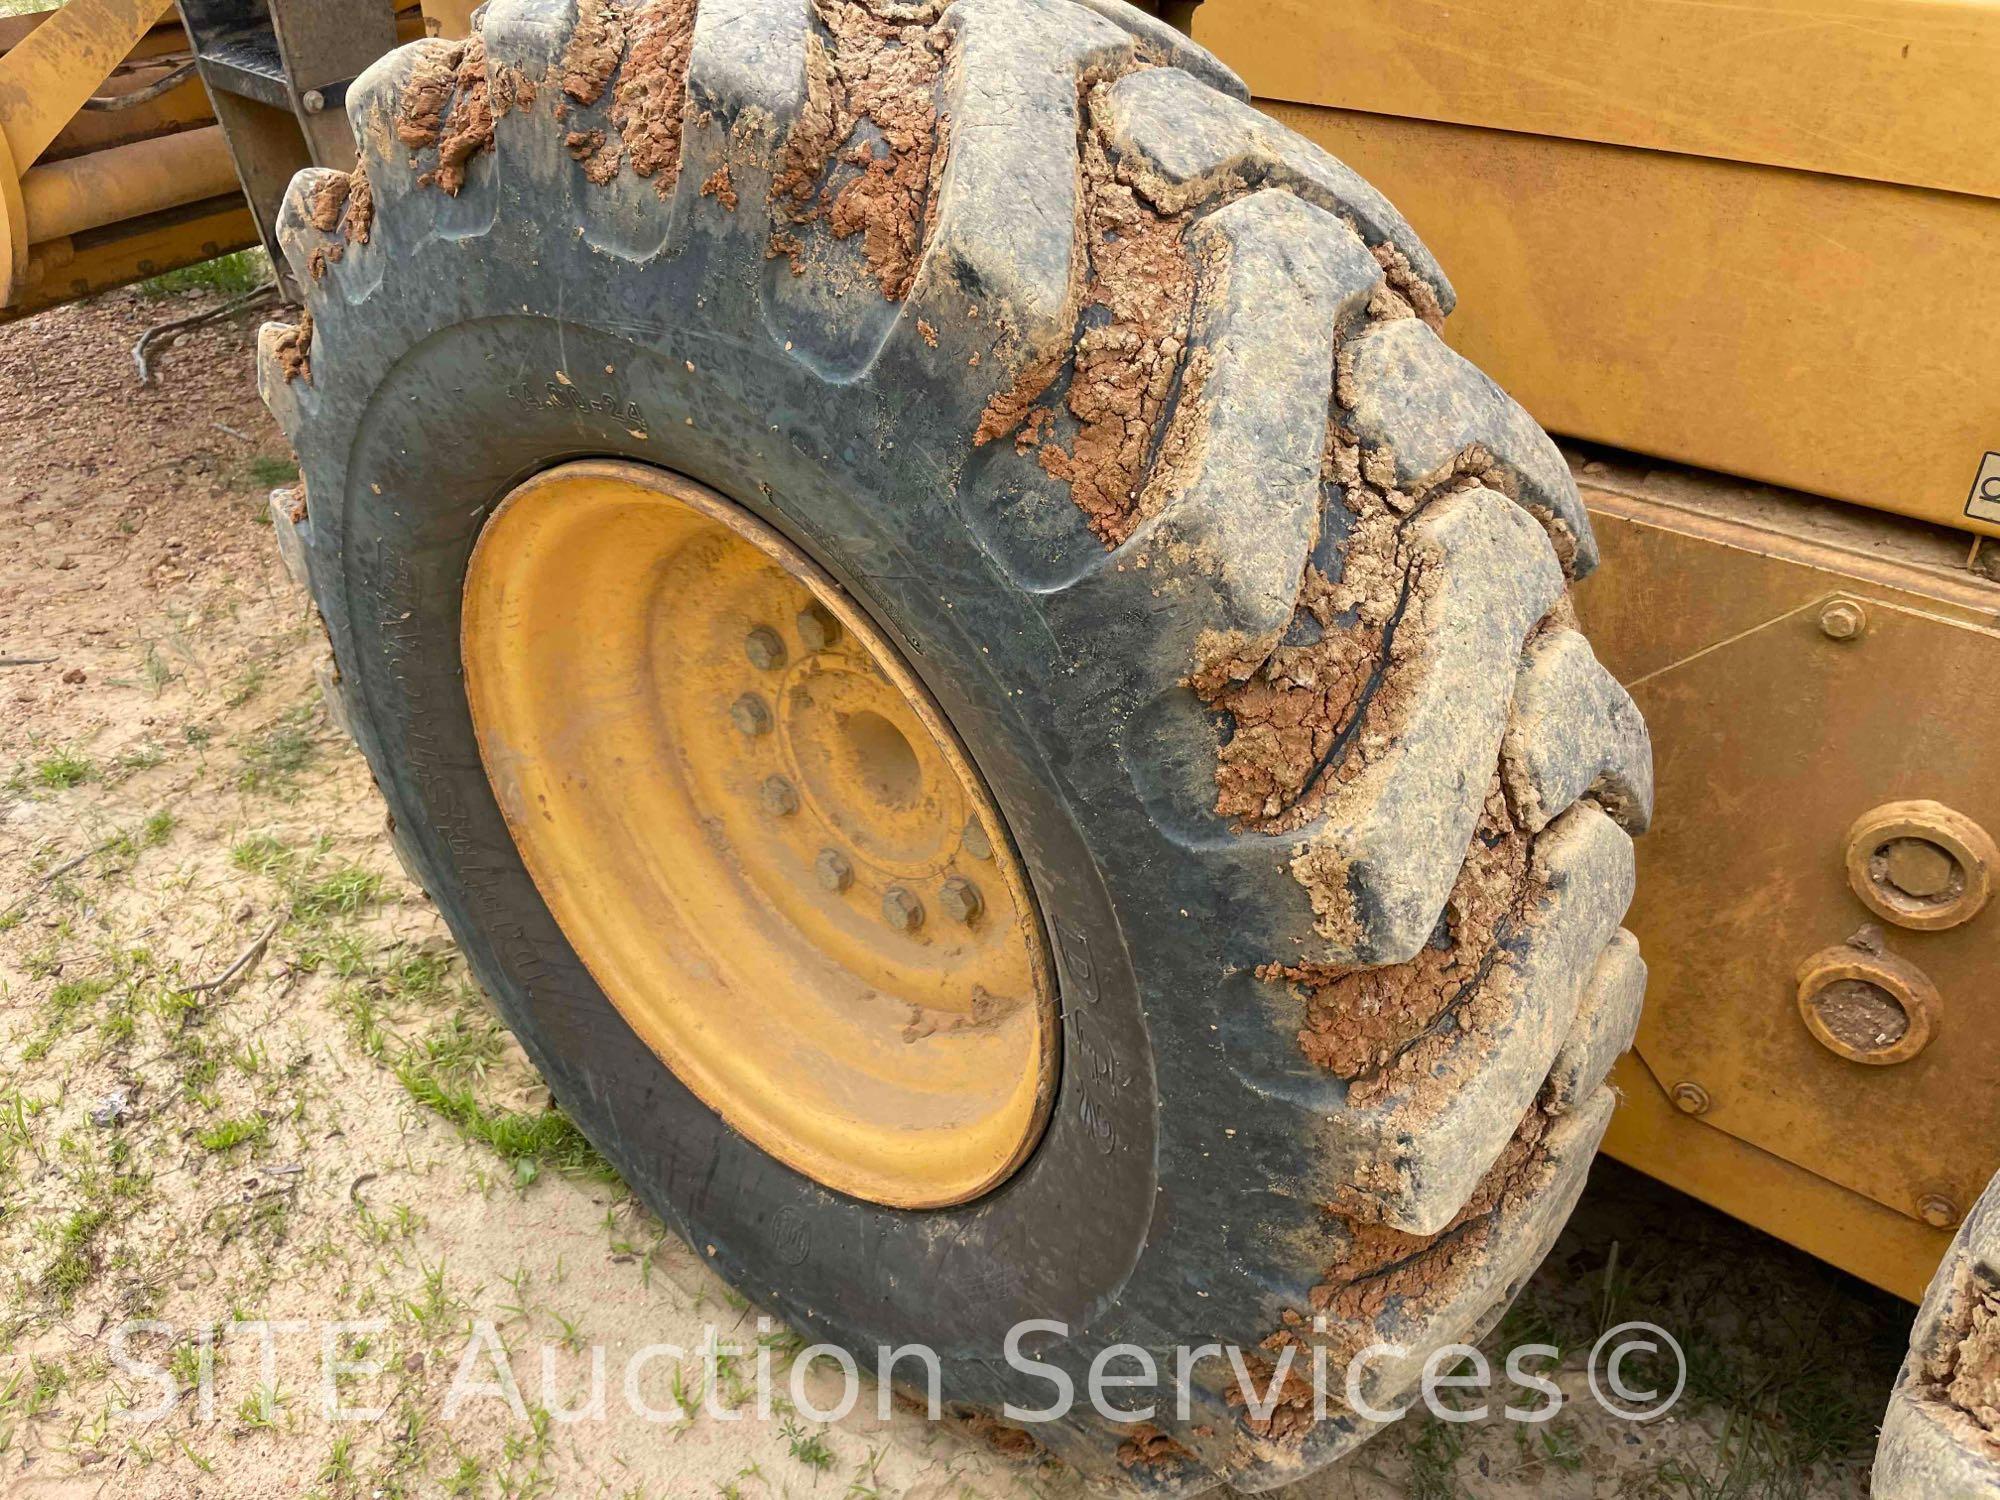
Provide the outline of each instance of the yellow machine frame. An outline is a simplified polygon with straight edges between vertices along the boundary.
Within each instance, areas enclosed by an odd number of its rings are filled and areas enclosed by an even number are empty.
[[[95,95],[136,92],[168,77],[187,40],[162,0],[75,0],[61,10],[0,19],[0,317],[11,317],[132,279],[189,264],[256,242],[254,225],[237,185],[228,148],[198,79],[191,77],[154,100],[112,113],[86,113],[83,105]]]

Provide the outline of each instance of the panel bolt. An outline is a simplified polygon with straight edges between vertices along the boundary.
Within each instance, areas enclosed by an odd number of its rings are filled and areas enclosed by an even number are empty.
[[[1708,1093],[1700,1085],[1690,1082],[1684,1082],[1675,1086],[1672,1092],[1672,1099],[1678,1109],[1690,1115],[1699,1115],[1708,1111],[1711,1103]]]
[[[815,872],[820,885],[829,892],[837,894],[845,892],[852,883],[853,871],[850,862],[839,852],[830,848],[821,850],[815,862]]]
[[[901,886],[892,886],[883,894],[882,909],[884,920],[894,929],[904,932],[914,932],[923,923],[924,913],[921,904],[911,892]]]
[[[839,621],[822,605],[814,602],[800,611],[796,619],[796,628],[803,644],[808,651],[818,652],[829,648],[839,636]]]
[[[301,103],[306,113],[311,114],[317,114],[323,111],[325,107],[325,101],[323,93],[317,89],[312,89],[304,92],[301,96]]]
[[[760,791],[761,804],[766,811],[775,816],[790,816],[798,810],[799,802],[796,791],[790,782],[782,776],[773,775],[764,781]]]
[[[939,906],[946,916],[961,924],[970,925],[980,914],[983,908],[983,899],[977,886],[962,877],[952,876],[943,882],[939,897]]]
[[[1861,605],[1852,600],[1836,599],[1825,605],[1819,615],[1820,628],[1827,637],[1836,640],[1849,640],[1859,637],[1866,628],[1866,614]]]
[[[786,659],[786,651],[783,641],[775,631],[766,626],[759,626],[752,629],[745,638],[745,652],[751,663],[761,670],[774,670],[784,666]]]
[[[1940,1229],[1952,1228],[1959,1222],[1960,1214],[1950,1199],[1938,1194],[1929,1194],[1920,1199],[1917,1206],[1919,1215],[1925,1223]]]
[[[771,715],[763,700],[755,694],[744,694],[735,701],[730,710],[732,720],[741,733],[747,737],[755,738],[768,733],[771,728]]]

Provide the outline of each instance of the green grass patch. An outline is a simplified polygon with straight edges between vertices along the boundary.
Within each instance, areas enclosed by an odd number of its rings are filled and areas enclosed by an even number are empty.
[[[291,483],[299,477],[299,469],[295,461],[285,456],[261,454],[251,457],[245,464],[243,470],[247,484],[252,487],[267,489]]]
[[[308,732],[312,707],[306,705],[291,712],[281,721],[248,740],[243,747],[238,783],[243,791],[290,791],[298,775],[312,760],[316,748]]]
[[[40,1101],[30,1101],[18,1086],[0,1096],[0,1189],[4,1188],[14,1180],[20,1158],[24,1152],[35,1153],[37,1149],[31,1122],[46,1106]],[[0,1191],[0,1223],[9,1217],[8,1194]]]
[[[269,258],[261,248],[252,248],[166,272],[139,283],[139,292],[147,297],[161,297],[197,290],[236,295],[252,291],[270,279]]]
[[[35,763],[32,772],[34,783],[46,789],[61,790],[69,789],[97,778],[98,770],[94,761],[70,751],[60,751]]]
[[[230,853],[231,862],[240,870],[259,875],[281,875],[289,871],[297,862],[297,855],[274,835],[264,833],[247,836],[232,845]]]
[[[301,921],[312,922],[355,915],[374,902],[380,892],[381,876],[357,865],[345,865],[295,885],[291,891],[293,915]]]
[[[463,1078],[480,1074],[501,1055],[503,1044],[501,1030],[490,1021],[472,1020],[460,1012],[449,1017],[416,1042],[406,1055],[406,1062],[435,1076]]]
[[[208,1152],[222,1154],[244,1145],[259,1146],[268,1139],[269,1122],[259,1114],[226,1119],[197,1133],[196,1140]]]
[[[150,691],[156,696],[174,681],[177,676],[160,652],[157,643],[148,641],[141,664],[142,675]]]
[[[104,976],[62,982],[53,988],[45,1008],[45,1025],[53,1031],[68,1023],[79,1012],[92,1005],[111,988],[112,981]]]
[[[537,1113],[491,1109],[479,1100],[470,1084],[452,1081],[413,1050],[396,1064],[397,1077],[415,1100],[457,1126],[465,1135],[486,1145],[511,1165],[519,1185],[531,1183],[543,1168],[606,1182],[617,1182],[617,1175],[563,1113],[553,1107]]]
[[[440,997],[445,991],[451,964],[450,955],[445,953],[424,953],[410,955],[391,965],[382,978],[385,986],[397,998],[421,1002],[432,1001]],[[453,1017],[455,1023],[463,1018]]]
[[[115,769],[122,774],[129,774],[153,768],[165,762],[165,752],[152,743],[143,743],[119,754],[114,763]]]
[[[225,701],[227,708],[237,708],[248,702],[261,691],[268,673],[262,664],[252,664],[236,679]]]
[[[110,1215],[109,1208],[94,1207],[75,1211],[63,1220],[56,1233],[56,1254],[43,1276],[43,1286],[56,1297],[64,1309],[71,1307],[77,1295],[95,1275],[99,1264],[97,1240]]]

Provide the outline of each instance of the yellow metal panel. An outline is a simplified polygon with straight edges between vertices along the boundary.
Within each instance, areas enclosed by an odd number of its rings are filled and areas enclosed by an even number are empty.
[[[1871,1283],[1913,1302],[1918,1301],[1950,1242],[1951,1234],[1911,1220],[1679,1112],[1636,1054],[1620,1060],[1611,1078],[1622,1097],[1602,1144],[1606,1154]]]
[[[1993,78],[2000,73],[2000,4],[1982,0],[1495,0],[1207,0],[1193,13],[1193,35],[1236,68],[1259,97],[1598,141],[2000,196],[2000,111],[1993,107]]]
[[[2000,519],[1968,517],[1966,504],[1986,453],[2000,440],[2000,201],[1618,147],[1329,110],[1271,104],[1271,112],[1345,160],[1389,194],[1435,251],[1461,294],[1447,336],[1556,431],[1999,536]]]
[[[171,9],[170,0],[73,0],[44,21],[0,58],[0,126],[17,172],[26,170],[158,20]]]
[[[115,111],[78,111],[37,159],[45,162],[214,120],[205,88],[196,76],[149,103]],[[114,95],[143,87],[161,78],[188,49],[188,37],[172,12],[140,39],[119,69],[96,90]],[[0,19],[0,55],[15,48],[54,12],[50,11]]]
[[[257,228],[241,196],[233,196],[93,233],[81,242],[56,241],[37,246],[16,300],[0,308],[0,323],[87,295],[258,244]]]
[[[83,101],[101,91],[118,92],[159,73],[142,65],[187,42],[165,0],[70,0],[58,10],[0,21],[0,269],[0,306],[11,316],[80,294],[195,259],[189,247],[240,248],[241,237],[207,201],[235,186],[219,130],[187,127],[209,116],[202,90],[193,82],[135,110],[78,117]],[[129,60],[138,67],[113,78]]]
[[[151,102],[116,111],[84,110],[67,123],[39,159],[42,163],[212,122],[214,117],[205,88],[197,76],[192,77]],[[103,90],[107,93],[126,92],[136,80],[138,87],[165,75],[165,69],[157,67],[120,76]]]
[[[1882,947],[1932,980],[1941,994],[1935,1039],[1910,1060],[1883,1067],[1852,1061],[1817,1041],[1799,1012],[1795,975],[1802,961],[1881,919],[1858,899],[1847,877],[1848,831],[1862,813],[1899,799],[1934,798],[1989,828],[2000,827],[2000,749],[1966,728],[1979,722],[2000,655],[2000,587],[1945,564],[1962,556],[1946,537],[1882,517],[1827,518],[1810,503],[1761,498],[1713,481],[1635,481],[1622,494],[1584,484],[1605,561],[1604,571],[1578,589],[1578,610],[1606,666],[1630,688],[1654,732],[1659,814],[1639,848],[1638,892],[1629,917],[1652,970],[1638,1045],[1621,1074],[1629,1099],[1610,1141],[1621,1158],[1879,1284],[1916,1296],[1949,1236],[1919,1219],[1929,1198],[1966,1209],[2000,1163],[2000,1033],[1988,1016],[1999,908],[1943,931],[1883,924]],[[1821,626],[1822,606],[1837,598],[1858,607],[1859,629],[1840,637]],[[1668,1100],[1684,1084],[1703,1112],[1680,1116]]]
[[[22,176],[21,189],[30,244],[75,235],[80,232],[228,193],[237,187],[236,173],[220,126],[210,126],[140,141],[37,166]]]

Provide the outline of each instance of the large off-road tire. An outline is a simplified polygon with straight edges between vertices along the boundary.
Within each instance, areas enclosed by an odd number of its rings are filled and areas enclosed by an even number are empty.
[[[1562,458],[1530,418],[1438,337],[1452,289],[1400,216],[1339,162],[1255,112],[1225,67],[1114,0],[493,0],[472,43],[419,42],[380,61],[349,92],[360,174],[301,173],[281,223],[310,317],[263,331],[262,387],[302,460],[304,501],[279,518],[331,638],[330,692],[388,799],[399,847],[563,1106],[645,1200],[742,1289],[807,1333],[861,1350],[919,1340],[940,1350],[951,1409],[986,1426],[1007,1400],[1041,1408],[1051,1392],[1000,1359],[1006,1329],[1029,1317],[1068,1325],[1024,1347],[1079,1382],[1107,1346],[1235,1345],[1271,1361],[1286,1347],[1404,1346],[1367,1366],[1369,1400],[1389,1406],[1435,1346],[1486,1330],[1546,1251],[1579,1191],[1612,1103],[1604,1074],[1633,1034],[1645,970],[1620,920],[1650,799],[1650,750],[1633,706],[1575,630],[1566,587],[1595,561],[1590,528]],[[970,750],[1028,868],[1061,986],[1060,1084],[1045,1134],[1005,1185],[957,1208],[901,1211],[833,1194],[735,1135],[638,1040],[577,957],[524,866],[483,769],[460,665],[461,594],[473,546],[499,497],[552,464],[593,455],[657,464],[718,490],[808,551],[893,637]],[[1297,1378],[1273,1412],[1248,1410],[1226,1361],[1196,1366],[1190,1414],[1130,1427],[1079,1410],[1031,1435],[1085,1472],[1185,1489],[1282,1484],[1354,1446],[1370,1428],[1334,1392],[1321,1421]]]
[[[1884,1418],[1870,1489],[1876,1500],[1989,1500],[2000,1493],[2000,1177],[1996,1177],[1961,1225],[1952,1246],[1934,1276],[1913,1325],[1909,1354],[1900,1372]]]

